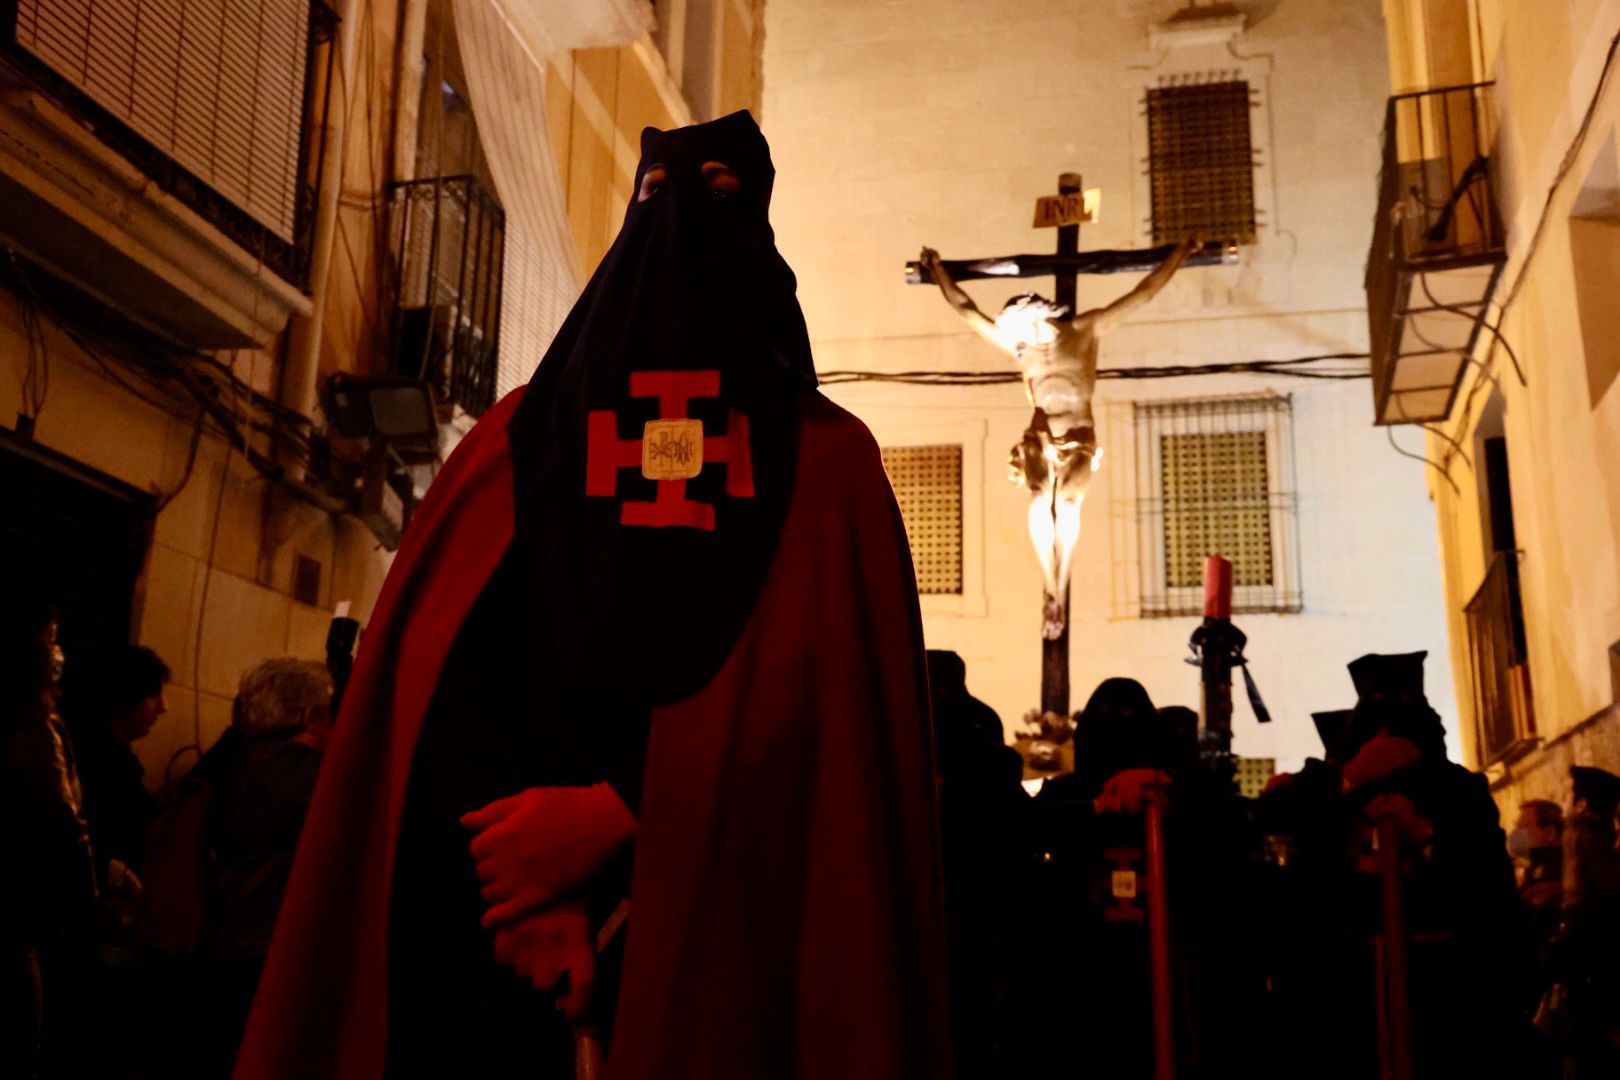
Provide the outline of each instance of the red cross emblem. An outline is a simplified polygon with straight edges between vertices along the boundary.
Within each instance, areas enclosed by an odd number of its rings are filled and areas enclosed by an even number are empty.
[[[726,432],[718,436],[704,435],[701,422],[686,415],[690,399],[718,397],[721,388],[719,371],[677,371],[631,372],[628,393],[635,398],[658,398],[659,419],[645,423],[642,439],[623,439],[618,436],[618,415],[612,410],[591,410],[587,418],[586,495],[594,497],[616,497],[619,471],[636,467],[658,484],[654,501],[626,501],[620,504],[620,523],[627,526],[657,527],[678,526],[711,531],[716,527],[714,505],[686,498],[686,484],[710,464],[726,467],[725,493],[730,497],[745,498],[755,495],[747,415],[731,409]]]

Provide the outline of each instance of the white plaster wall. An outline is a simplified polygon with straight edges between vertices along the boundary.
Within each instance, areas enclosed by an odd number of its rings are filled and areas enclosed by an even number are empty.
[[[1102,221],[1082,230],[1082,247],[1133,247],[1147,244],[1142,104],[1145,88],[1170,71],[1238,70],[1260,94],[1254,120],[1262,236],[1237,267],[1185,271],[1146,313],[1104,343],[1103,367],[1283,357],[1366,348],[1362,270],[1372,221],[1387,64],[1379,0],[1293,0],[1245,5],[1257,16],[1234,54],[1221,47],[1149,54],[1148,27],[1180,5],[1156,0],[772,0],[766,7],[764,126],[779,170],[773,212],[780,248],[795,267],[820,369],[1007,368],[1008,362],[964,330],[933,289],[904,286],[901,267],[925,242],[957,258],[1051,248],[1053,233],[1029,228],[1034,197],[1054,191],[1057,173],[1072,170],[1103,190]],[[1397,456],[1372,424],[1368,384],[1205,378],[1104,383],[1105,403],[1160,396],[1203,397],[1270,389],[1293,394],[1304,614],[1242,617],[1255,673],[1278,721],[1262,730],[1239,704],[1237,752],[1294,764],[1318,748],[1309,712],[1347,705],[1354,697],[1343,664],[1362,652],[1430,649],[1429,696],[1454,727],[1434,521],[1420,465]],[[953,612],[933,601],[924,613],[928,641],[966,656],[971,687],[1011,723],[1038,700],[1038,575],[1023,532],[1024,501],[1006,478],[1006,453],[1029,414],[1017,387],[970,390],[859,385],[830,391],[890,443],[984,431],[976,474],[966,477],[968,553],[984,586]],[[1141,679],[1161,704],[1195,702],[1196,671],[1181,663],[1195,620],[1127,618],[1115,593],[1135,570],[1118,483],[1131,464],[1117,440],[1087,501],[1074,585],[1073,680],[1076,708],[1100,678],[1121,673]],[[1135,281],[1132,277],[1081,280],[1081,305],[1108,301]],[[969,288],[992,311],[1019,286],[973,283]]]

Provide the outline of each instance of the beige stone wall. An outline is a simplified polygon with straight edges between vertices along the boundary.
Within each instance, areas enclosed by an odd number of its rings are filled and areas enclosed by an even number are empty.
[[[1620,182],[1613,144],[1620,124],[1620,93],[1612,83],[1598,99],[1589,132],[1549,205],[1546,199],[1597,88],[1604,56],[1620,26],[1620,5],[1608,0],[1543,4],[1525,0],[1478,0],[1462,25],[1450,10],[1423,10],[1422,0],[1393,0],[1388,6],[1395,68],[1426,79],[1425,51],[1408,28],[1426,20],[1429,36],[1472,43],[1472,79],[1492,79],[1501,135],[1496,155],[1510,252],[1497,301],[1518,290],[1500,325],[1524,365],[1527,385],[1521,386],[1503,352],[1485,335],[1476,353],[1497,378],[1510,465],[1537,732],[1548,746],[1498,773],[1498,800],[1510,811],[1525,797],[1568,797],[1568,764],[1591,763],[1620,771],[1620,736],[1608,651],[1620,633],[1620,393],[1592,399],[1586,366],[1612,345],[1585,338],[1579,289],[1607,271],[1602,258],[1581,257],[1572,242],[1572,214],[1620,210],[1617,201],[1604,208],[1603,190]],[[1439,479],[1431,480],[1439,520],[1453,665],[1459,685],[1467,686],[1469,659],[1461,609],[1482,580],[1486,564],[1482,488],[1473,466],[1431,436],[1428,454],[1445,463],[1461,494]],[[1477,392],[1472,409],[1457,408],[1444,431],[1467,448],[1475,445],[1490,387]],[[1462,703],[1472,757],[1472,702],[1465,692]],[[1525,260],[1545,207],[1546,224],[1534,255]],[[1465,401],[1481,376],[1476,371],[1463,384]]]
[[[132,638],[158,652],[173,670],[166,717],[136,748],[154,785],[176,752],[200,739],[208,746],[229,722],[230,703],[242,674],[260,660],[281,654],[321,659],[332,604],[349,598],[359,611],[369,611],[386,566],[369,534],[355,523],[306,508],[293,512],[289,540],[278,549],[268,542],[266,514],[286,502],[235,452],[213,436],[202,439],[187,480],[192,423],[155,409],[109,381],[60,330],[47,324],[45,345],[50,358],[50,391],[34,435],[40,444],[168,501],[155,519],[145,567],[138,584]],[[25,347],[15,297],[0,294],[0,416],[16,416],[21,404],[18,388]],[[321,606],[306,606],[292,600],[292,562],[295,551],[318,561],[322,568]],[[269,354],[243,352],[235,360],[237,372],[263,391],[272,388],[275,367]]]
[[[171,758],[195,742],[207,747],[229,722],[230,703],[242,674],[260,660],[281,654],[320,659],[332,609],[344,600],[361,620],[368,617],[391,559],[357,520],[324,513],[285,495],[212,435],[203,439],[187,476],[192,424],[148,405],[111,382],[57,327],[46,327],[51,367],[50,394],[35,434],[41,444],[169,501],[157,516],[136,600],[132,638],[156,650],[173,669],[168,715],[137,747],[152,784],[159,783]],[[338,233],[326,286],[319,363],[321,374],[378,371],[386,328],[380,288],[387,261],[381,187],[391,176],[398,6],[362,5],[353,78],[335,83],[332,104],[346,127]],[[642,126],[676,127],[691,118],[657,51],[646,41],[623,49],[580,51],[551,66],[545,120],[557,151],[573,232],[585,267],[593,267],[616,233],[629,194]],[[720,55],[727,107],[751,104],[757,95],[757,23],[739,16],[754,10],[745,0],[725,0],[724,47]],[[17,415],[26,351],[18,300],[0,292],[0,417]],[[280,338],[262,350],[221,355],[254,388],[273,397],[280,392],[280,360],[287,344]],[[317,560],[323,573],[318,605],[304,605],[291,598],[294,554]]]
[[[172,416],[116,386],[60,328],[46,322],[45,341],[51,369],[50,392],[34,436],[40,444],[153,494],[162,502],[137,588],[132,639],[155,650],[173,670],[166,717],[136,748],[155,787],[178,752],[177,773],[191,766],[198,742],[205,749],[229,723],[230,705],[241,676],[260,660],[284,654],[321,660],[332,607],[346,599],[360,618],[368,615],[390,560],[364,526],[291,499],[212,433],[201,439],[188,475],[193,428],[188,404]],[[335,248],[325,307],[320,363],[322,373],[371,370],[379,349],[379,205],[371,198],[387,175],[395,13],[380,6],[361,29],[353,88],[335,85],[333,108],[343,110],[348,129],[343,173],[342,236]],[[0,417],[17,416],[26,351],[18,298],[0,292]],[[219,354],[254,390],[278,396],[285,333],[262,349]],[[294,555],[312,558],[322,567],[319,605],[304,605],[292,599]],[[260,436],[254,446],[268,453],[268,443]]]

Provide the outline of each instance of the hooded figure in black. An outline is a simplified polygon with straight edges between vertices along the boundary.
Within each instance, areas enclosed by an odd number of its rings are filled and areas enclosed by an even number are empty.
[[[517,582],[525,605],[557,616],[535,621],[528,655],[543,658],[545,683],[556,691],[640,705],[661,704],[687,696],[712,677],[751,610],[793,490],[801,401],[816,381],[793,272],[777,252],[766,213],[775,176],[765,140],[746,112],[695,127],[643,133],[642,161],[624,225],[541,364],[509,426],[518,498],[515,545],[527,555]],[[656,481],[620,465],[595,449],[645,437],[672,474],[679,474],[694,437],[704,440],[703,460],[714,460],[721,449],[739,459],[680,481]],[[635,615],[650,608],[681,612],[680,632]],[[626,655],[640,657],[636,680],[621,678]],[[631,513],[653,523],[648,528],[622,528]]]
[[[766,141],[746,112],[706,124],[643,134],[643,158],[623,227],[547,351],[507,426],[515,484],[513,541],[450,649],[417,749],[397,869],[397,894],[393,980],[397,993],[390,1059],[421,1071],[469,1066],[468,1049],[448,1032],[516,1032],[565,1061],[572,1047],[565,1025],[496,955],[480,919],[486,905],[458,818],[511,792],[541,785],[588,785],[605,779],[632,814],[638,807],[650,709],[688,696],[714,677],[753,606],[793,492],[801,399],[816,383],[793,273],[777,252],[766,214],[774,176]],[[629,859],[625,854],[599,884],[591,915],[599,922],[628,889]],[[685,479],[649,480],[648,460]],[[494,1062],[510,1048],[471,1047]],[[724,457],[725,469],[689,467]],[[611,978],[596,993],[599,1002],[612,994]],[[679,613],[674,625],[647,612]],[[456,1056],[432,1065],[435,1051]]]
[[[614,1080],[947,1075],[946,983],[927,682],[911,557],[877,444],[859,421],[817,394],[805,326],[766,215],[774,175],[765,141],[746,112],[673,132],[648,130],[623,228],[527,386],[495,405],[457,447],[414,514],[365,634],[314,795],[236,1071],[238,1078],[504,1075],[520,1060],[537,1076],[570,1076],[574,1025],[603,1034]],[[594,941],[628,898],[631,917],[598,962]]]
[[[1375,818],[1390,816],[1403,836],[1402,887],[1409,939],[1411,1016],[1417,1077],[1516,1075],[1529,1046],[1528,1015],[1533,996],[1528,925],[1520,905],[1498,811],[1484,777],[1446,759],[1443,726],[1423,690],[1423,653],[1363,656],[1349,665],[1359,700],[1328,757],[1267,795],[1269,828],[1294,830],[1297,852],[1286,874],[1298,917],[1283,934],[1275,977],[1283,1023],[1314,1075],[1348,1079],[1376,1072],[1379,1052],[1374,973],[1382,916],[1370,838]]]

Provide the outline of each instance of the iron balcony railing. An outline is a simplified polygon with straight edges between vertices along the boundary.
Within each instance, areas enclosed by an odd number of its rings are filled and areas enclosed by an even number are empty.
[[[330,106],[338,16],[321,0],[244,0],[212,5],[177,4],[169,0],[83,0],[74,4],[35,0],[0,0],[0,82],[20,83],[39,92],[94,131],[98,139],[286,281],[306,289],[324,141],[320,138]]]
[[[470,175],[400,182],[390,186],[389,229],[394,296],[390,346],[393,372],[428,382],[440,404],[457,406],[472,416],[479,416],[494,403],[498,365],[505,213],[492,193]]]
[[[1482,768],[1513,755],[1535,737],[1516,556],[1513,552],[1497,552],[1487,570],[1484,580],[1465,608],[1479,764]]]
[[[1366,273],[1373,381],[1378,423],[1420,422],[1444,418],[1450,409],[1507,250],[1491,162],[1496,133],[1490,98],[1492,82],[1400,94],[1388,99],[1378,203]]]

